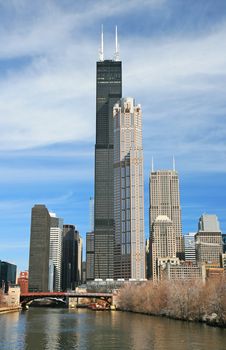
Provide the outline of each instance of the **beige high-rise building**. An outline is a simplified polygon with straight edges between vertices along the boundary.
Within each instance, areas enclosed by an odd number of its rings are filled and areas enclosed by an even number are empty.
[[[123,98],[114,107],[113,111],[114,125],[114,212],[115,234],[114,263],[114,278],[126,278],[141,279],[145,278],[145,246],[144,223],[144,190],[143,167],[142,130],[142,114],[140,105],[135,105],[134,98]]]
[[[176,252],[176,237],[172,221],[165,215],[159,215],[155,220],[152,226],[152,234],[150,242],[151,244],[151,253],[152,273],[152,277],[154,281],[160,279],[159,272],[159,259],[163,258],[167,260],[173,260],[171,263],[175,264]]]
[[[172,222],[172,228],[175,234],[176,238],[176,252],[178,257],[181,258],[183,255],[182,232],[181,217],[180,194],[179,189],[179,180],[177,171],[173,170],[163,170],[153,171],[153,168],[150,177],[150,221],[149,219],[150,227],[150,239],[152,238],[153,224],[156,219],[159,215],[166,215]]]

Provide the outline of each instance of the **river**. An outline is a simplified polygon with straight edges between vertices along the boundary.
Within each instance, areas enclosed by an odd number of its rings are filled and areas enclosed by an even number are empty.
[[[73,310],[63,309],[39,308],[30,308],[28,311],[24,311],[0,315],[0,350],[56,350],[73,349],[84,350],[88,349],[93,350],[118,349],[123,350],[211,350],[226,350],[226,330],[217,328],[210,327],[204,324],[182,322],[159,317],[154,317],[123,312],[91,311],[84,309]]]

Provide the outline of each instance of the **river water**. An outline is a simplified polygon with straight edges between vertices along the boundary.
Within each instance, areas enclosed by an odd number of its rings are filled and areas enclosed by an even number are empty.
[[[73,310],[63,309],[39,308],[31,308],[27,311],[24,311],[0,315],[0,350],[51,350],[78,349],[84,350],[88,349],[93,350],[118,349],[123,350],[194,350],[226,350],[226,330],[207,326],[203,324],[182,322],[158,317],[154,317],[123,312],[91,311],[84,309]]]

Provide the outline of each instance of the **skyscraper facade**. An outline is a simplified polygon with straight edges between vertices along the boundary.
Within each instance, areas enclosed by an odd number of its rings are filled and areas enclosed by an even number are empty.
[[[4,292],[6,292],[7,294],[10,284],[15,284],[16,282],[16,276],[17,266],[8,262],[2,261],[0,259],[0,288],[3,288]]]
[[[220,225],[218,219],[218,217],[214,214],[202,214],[199,220],[198,225],[198,231],[213,232],[220,232]]]
[[[221,255],[223,251],[222,242],[222,236],[218,219],[216,215],[203,214],[199,220],[198,227],[198,231],[195,236],[196,248],[196,253],[197,263],[205,263],[213,266],[220,267],[221,263]]]
[[[74,225],[63,225],[63,245],[62,268],[62,290],[66,291],[64,290],[70,289],[74,290],[78,283],[78,246],[79,232],[76,230]]]
[[[43,292],[48,291],[49,275],[49,263],[50,241],[50,232],[51,218],[48,209],[43,205],[36,205],[32,208],[31,223],[30,245],[29,264],[29,292],[41,291]]]
[[[134,98],[125,98],[115,105],[113,113],[114,121],[114,211],[115,233],[114,266],[114,277],[127,279],[131,278],[136,279],[141,279],[145,278],[145,246],[144,223],[144,190],[143,167],[142,130],[142,115],[140,105],[135,105]]]
[[[185,261],[188,261],[194,263],[192,264],[196,264],[196,257],[195,240],[195,234],[197,233],[190,232],[186,234],[185,233],[183,237],[184,243],[184,247]]]
[[[95,278],[113,278],[113,258],[114,236],[114,212],[113,208],[114,204],[113,197],[113,151],[114,146],[113,135],[113,108],[115,104],[122,96],[122,82],[121,63],[116,55],[114,60],[104,60],[103,53],[103,33],[102,35],[100,59],[97,63],[96,80],[96,133],[95,156],[95,190],[94,213],[95,267]]]
[[[52,285],[49,283],[50,288],[48,289],[56,291],[61,291],[62,269],[62,250],[63,228],[63,220],[57,217],[55,213],[50,213],[51,218],[50,237],[50,253],[49,257],[50,261],[50,265],[48,266],[52,267],[53,273],[53,277],[52,279],[53,283]]]
[[[86,280],[89,281],[94,279],[94,232],[87,232],[86,235]]]
[[[150,242],[151,244],[151,253],[152,273],[152,277],[154,281],[160,278],[159,269],[160,265],[159,262],[162,258],[171,262],[175,263],[176,253],[176,237],[172,221],[165,215],[158,215],[154,221],[152,227],[152,233]]]
[[[159,215],[166,215],[172,222],[173,230],[176,236],[176,248],[177,256],[181,258],[183,255],[182,232],[181,217],[180,194],[179,189],[179,180],[177,171],[173,170],[160,170],[158,171],[152,171],[150,177],[150,218],[149,222],[150,226],[150,237],[151,239],[153,227],[152,227],[155,220]]]

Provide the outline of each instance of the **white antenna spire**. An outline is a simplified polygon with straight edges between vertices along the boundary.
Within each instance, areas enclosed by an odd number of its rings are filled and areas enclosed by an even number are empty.
[[[101,27],[101,45],[99,51],[99,59],[100,61],[104,61],[104,49],[103,34],[103,24]]]
[[[119,47],[118,40],[117,25],[115,28],[115,55],[114,59],[115,57],[115,61],[119,61]]]
[[[152,155],[151,171],[152,172],[154,172],[154,160]]]
[[[173,171],[177,170],[176,169],[175,162],[175,157],[173,155]]]

